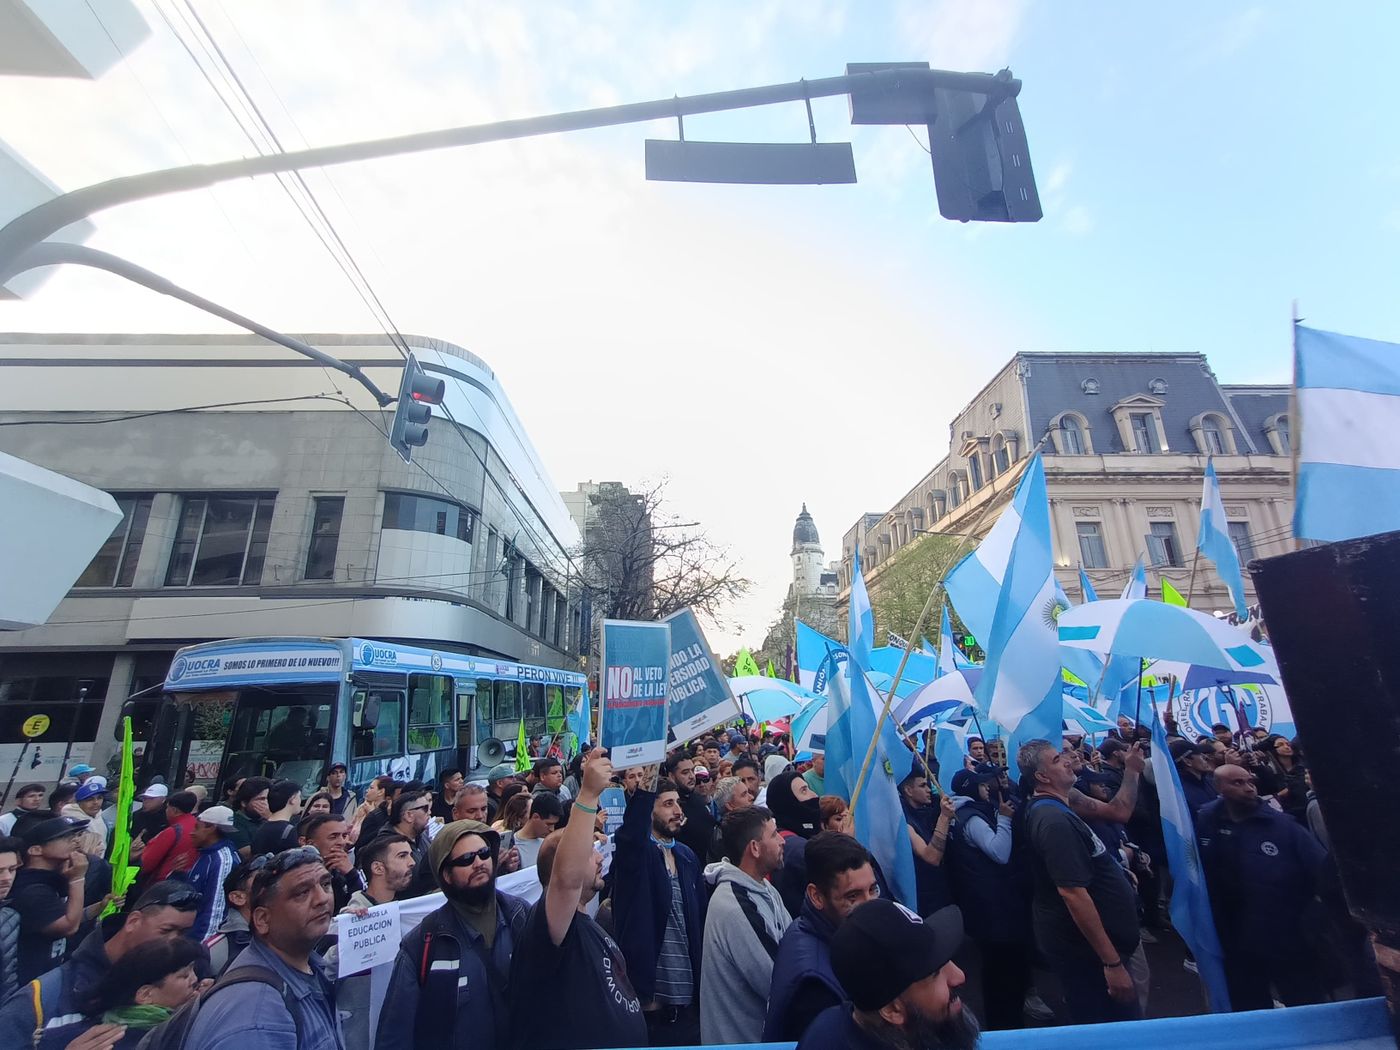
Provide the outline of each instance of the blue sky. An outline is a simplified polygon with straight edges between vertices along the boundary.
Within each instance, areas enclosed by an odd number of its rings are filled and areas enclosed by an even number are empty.
[[[378,162],[308,177],[401,330],[451,339],[495,366],[555,481],[671,479],[671,501],[684,520],[702,519],[759,585],[713,645],[757,644],[785,591],[792,520],[807,501],[831,558],[861,511],[886,509],[946,451],[947,422],[1016,350],[1201,350],[1224,382],[1288,380],[1290,301],[1316,326],[1400,342],[1400,141],[1395,134],[1400,89],[1388,71],[1400,16],[1395,4],[935,2],[409,4],[193,0],[289,147],[841,73],[847,61],[928,59],[935,67],[992,71],[1008,64],[1025,85],[1020,100],[1047,217],[1038,225],[964,226],[939,219],[922,128],[850,128],[843,99],[815,104],[819,136],[854,142],[859,185],[844,187],[720,187],[645,183],[641,139],[675,135],[665,123]],[[375,331],[374,320],[275,185],[264,180],[127,207],[98,217],[93,242],[285,331]],[[246,154],[251,149],[160,16],[176,9],[139,0],[154,36],[97,84],[0,78],[0,136],[64,188],[158,166]],[[218,323],[98,274],[59,272],[31,302],[0,304],[0,325],[11,330],[211,331]],[[800,105],[688,120],[688,138],[804,140],[806,117]]]

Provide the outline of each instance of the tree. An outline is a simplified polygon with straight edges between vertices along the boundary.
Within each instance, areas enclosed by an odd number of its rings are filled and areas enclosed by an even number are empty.
[[[750,589],[751,581],[740,575],[728,550],[712,541],[696,522],[683,522],[664,508],[665,481],[634,491],[620,484],[601,485],[589,498],[592,505],[580,557],[585,578],[593,592],[595,619],[655,620],[688,607],[711,624],[722,625],[726,608]]]
[[[939,603],[944,599],[942,583],[947,574],[968,551],[969,546],[959,537],[928,534],[896,552],[866,576],[878,636],[892,631],[908,639],[913,646],[920,640],[912,636],[923,608],[936,585],[939,591],[929,615],[920,631],[925,634],[937,631],[940,623]]]

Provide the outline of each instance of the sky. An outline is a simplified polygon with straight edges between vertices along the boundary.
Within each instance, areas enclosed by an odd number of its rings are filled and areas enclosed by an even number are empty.
[[[1018,0],[517,3],[231,0],[135,0],[153,34],[98,81],[0,77],[0,138],[64,190],[141,170],[248,155],[254,150],[224,105],[230,85],[206,79],[187,50],[196,11],[286,149],[840,74],[848,61],[928,60],[934,68],[1014,73],[1046,217],[1037,225],[956,224],[939,218],[924,127],[851,127],[844,98],[812,103],[819,139],[853,142],[859,183],[846,187],[746,187],[646,182],[642,140],[676,137],[673,120],[438,152],[307,173],[307,181],[399,331],[447,339],[492,364],[559,489],[584,480],[667,481],[671,510],[730,548],[755,588],[710,640],[717,652],[760,643],[787,590],[792,522],[805,501],[831,560],[862,511],[884,511],[947,452],[949,421],[1017,350],[1202,351],[1223,382],[1288,382],[1291,303],[1314,326],[1400,342],[1400,86],[1389,73],[1400,8],[1390,3],[1210,2],[1146,5]],[[381,332],[380,323],[272,178],[132,204],[98,215],[91,241],[282,332]],[[29,302],[0,302],[0,328],[11,331],[190,332],[227,330],[221,322],[102,273],[60,269]],[[688,139],[806,141],[801,103],[686,120]]]

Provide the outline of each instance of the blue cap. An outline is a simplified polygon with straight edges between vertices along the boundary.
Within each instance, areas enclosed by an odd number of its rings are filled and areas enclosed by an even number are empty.
[[[75,796],[76,801],[81,802],[94,797],[104,795],[106,788],[105,783],[95,783],[88,781],[81,785],[78,789]]]
[[[68,777],[77,777],[97,772],[94,766],[80,763],[71,767],[68,772]]]

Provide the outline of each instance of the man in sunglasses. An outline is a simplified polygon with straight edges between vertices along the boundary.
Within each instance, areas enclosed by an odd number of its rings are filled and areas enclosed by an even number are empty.
[[[506,1004],[507,982],[513,951],[523,936],[530,908],[522,899],[497,891],[495,883],[499,835],[485,824],[464,819],[447,825],[434,837],[427,851],[432,872],[448,901],[403,938],[379,1017],[375,1050],[491,1050],[511,1046]]]
[[[97,986],[127,954],[140,945],[159,940],[173,940],[184,936],[193,924],[200,904],[200,894],[184,881],[170,880],[156,883],[139,898],[130,912],[115,914],[101,921],[63,964],[23,987],[0,1007],[0,1048],[32,1046],[36,1030],[65,1025],[80,1016]],[[42,1015],[35,1013],[36,996]]]
[[[252,941],[229,966],[227,974],[249,966],[268,971],[274,983],[256,980],[222,986],[207,996],[189,1030],[185,1045],[200,1050],[333,1050],[344,1050],[345,1042],[335,1003],[335,985],[326,972],[325,960],[313,950],[329,929],[333,914],[331,875],[315,847],[304,846],[280,853],[254,874],[251,891]]]

